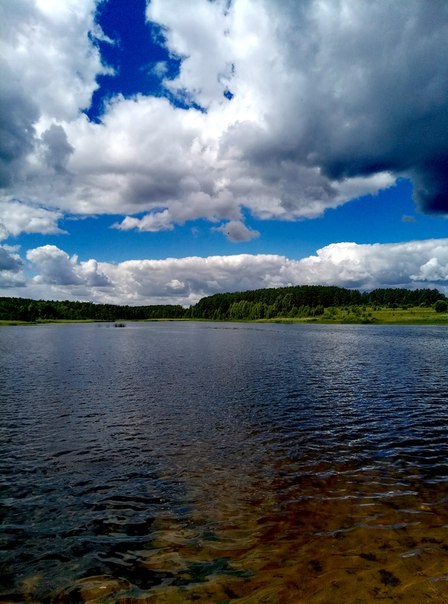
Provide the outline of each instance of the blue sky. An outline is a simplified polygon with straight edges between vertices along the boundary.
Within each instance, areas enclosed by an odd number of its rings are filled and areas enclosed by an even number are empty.
[[[321,216],[312,220],[284,221],[262,221],[247,217],[246,222],[251,228],[260,231],[260,237],[241,243],[230,241],[217,232],[212,231],[207,221],[199,220],[176,227],[175,231],[165,231],[153,233],[139,233],[132,231],[120,231],[109,227],[120,219],[119,215],[78,219],[68,218],[59,224],[70,234],[24,234],[15,239],[26,247],[35,247],[47,244],[63,247],[70,255],[78,254],[83,261],[93,257],[103,262],[120,262],[131,259],[178,257],[193,255],[205,257],[216,254],[233,254],[241,252],[255,254],[279,254],[298,259],[310,255],[320,248],[337,241],[354,241],[361,244],[376,243],[399,243],[404,241],[446,237],[448,226],[444,218],[418,212],[412,199],[412,186],[409,180],[401,180],[394,186],[377,194],[358,198],[334,210],[328,210]]]
[[[3,116],[0,215],[0,294],[39,298],[79,299],[136,304],[179,302],[186,305],[216,291],[305,283],[335,284],[350,287],[448,287],[448,173],[448,75],[448,8],[441,3],[380,1],[371,6],[351,0],[293,3],[225,1],[133,0],[74,1],[28,0],[6,7]]]

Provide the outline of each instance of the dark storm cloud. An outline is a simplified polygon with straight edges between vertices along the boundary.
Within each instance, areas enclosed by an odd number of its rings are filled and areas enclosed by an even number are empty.
[[[245,155],[253,164],[262,167],[266,174],[279,173],[279,167],[289,162],[320,168],[322,174],[332,180],[371,175],[385,170],[413,179],[415,199],[424,211],[438,213],[448,211],[448,2],[435,0],[424,2],[420,0],[369,2],[335,1],[330,2],[288,3],[277,11],[273,20],[277,41],[282,50],[283,68],[288,74],[290,87],[278,91],[275,108],[266,115],[267,126],[248,140],[239,141],[245,149]],[[275,3],[268,4],[274,16]],[[275,79],[270,73],[267,78]]]

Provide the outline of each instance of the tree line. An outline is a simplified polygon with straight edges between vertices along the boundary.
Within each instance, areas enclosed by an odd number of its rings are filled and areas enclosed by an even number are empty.
[[[0,320],[13,320],[34,322],[40,320],[91,320],[95,321],[138,320],[145,320],[167,318],[183,318],[185,314],[185,309],[179,305],[124,306],[108,304],[97,304],[89,302],[67,301],[50,301],[16,298],[0,297]]]
[[[179,305],[163,305],[129,306],[72,301],[49,301],[7,297],[0,297],[0,320],[36,321],[41,320],[87,320],[102,321],[168,319],[179,319],[186,318],[216,320],[253,320],[280,317],[301,317],[316,316],[324,313],[325,309],[337,307],[355,308],[370,307],[392,308],[431,307],[439,300],[446,301],[446,297],[436,289],[422,289],[410,290],[398,288],[376,289],[370,292],[362,292],[334,286],[314,286],[310,285],[252,290],[243,292],[225,293],[204,297],[196,304],[186,309]]]
[[[408,308],[416,306],[429,307],[433,306],[437,300],[445,300],[445,296],[435,289],[424,289],[410,290],[398,288],[392,289],[376,289],[370,292],[362,292],[334,286],[292,286],[294,287],[274,288],[213,295],[202,299],[187,311],[189,317],[214,320],[268,319],[278,317],[304,317],[322,315],[327,308],[341,307],[354,308],[370,307],[395,308]]]

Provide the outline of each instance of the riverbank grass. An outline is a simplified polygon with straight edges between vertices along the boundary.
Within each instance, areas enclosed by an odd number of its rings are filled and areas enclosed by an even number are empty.
[[[364,307],[332,307],[324,309],[323,314],[311,317],[279,317],[263,320],[263,322],[313,323],[332,324],[393,324],[416,325],[448,325],[448,313],[444,313],[436,312],[434,308],[422,307],[400,308]]]
[[[294,317],[288,316],[279,316],[267,319],[259,319],[254,321],[245,319],[237,322],[283,323],[348,324],[380,324],[391,325],[395,324],[410,325],[448,325],[448,312],[436,312],[435,308],[425,307],[397,308],[369,307],[331,307],[324,309],[322,314],[311,316]],[[90,319],[85,320],[41,319],[34,322],[30,322],[14,320],[0,320],[0,326],[27,325],[58,323],[117,323],[117,321],[97,321]],[[144,319],[149,322],[196,321],[209,321],[209,319],[189,318],[174,319],[170,318]]]

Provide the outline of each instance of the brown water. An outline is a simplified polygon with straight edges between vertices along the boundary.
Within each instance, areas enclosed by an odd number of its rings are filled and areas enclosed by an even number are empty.
[[[0,329],[0,433],[1,577],[0,602],[46,602],[149,603],[202,602],[281,603],[448,602],[448,550],[447,329],[440,327],[332,326],[176,323],[127,325],[125,329],[96,325],[61,325]]]

